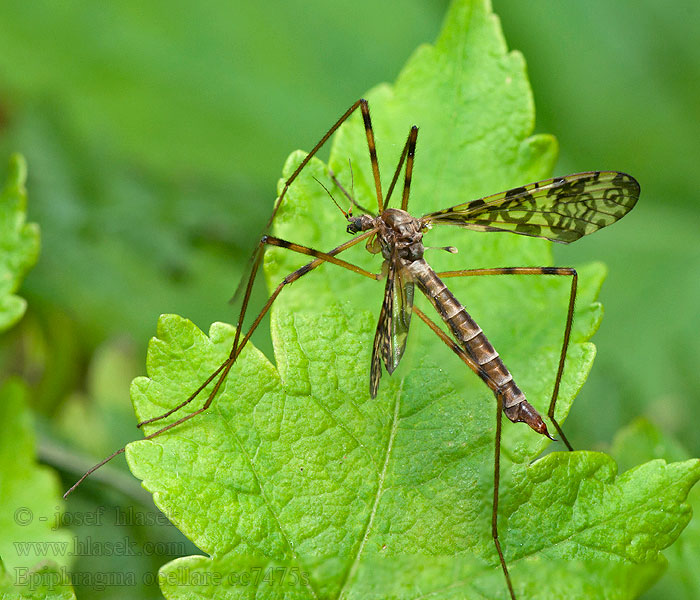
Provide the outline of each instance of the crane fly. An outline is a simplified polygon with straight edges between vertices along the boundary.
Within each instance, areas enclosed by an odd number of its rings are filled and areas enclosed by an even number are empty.
[[[494,453],[494,480],[491,533],[511,598],[516,598],[498,535],[498,509],[500,469],[501,413],[514,422],[524,422],[535,431],[552,439],[541,415],[527,400],[498,354],[480,328],[443,282],[445,278],[490,275],[538,275],[571,277],[571,283],[566,321],[557,372],[547,415],[568,449],[572,449],[554,414],[572,328],[578,276],[574,268],[528,266],[435,272],[424,258],[423,234],[433,226],[452,225],[478,232],[507,232],[568,244],[617,221],[634,207],[640,192],[639,183],[630,175],[614,171],[583,172],[541,181],[416,217],[407,212],[418,131],[416,126],[411,128],[386,196],[383,196],[374,135],[367,101],[362,99],[355,102],[327,132],[287,179],[266,226],[268,231],[290,187],[311,159],[340,126],[359,108],[363,119],[376,193],[377,214],[362,208],[330,172],[330,178],[353,205],[345,212],[321,183],[347,220],[347,231],[353,238],[326,253],[264,233],[251,259],[251,272],[246,284],[232,348],[228,357],[188,398],[167,412],[139,423],[138,427],[159,421],[175,413],[193,401],[210,383],[215,382],[202,407],[144,437],[150,440],[208,410],[241,351],[283,288],[325,263],[332,263],[374,280],[387,279],[372,350],[369,379],[369,395],[376,398],[382,373],[382,363],[389,375],[397,368],[404,353],[412,315],[416,314],[492,391],[496,399],[496,429]],[[244,336],[240,333],[265,246],[281,247],[313,258],[310,262],[287,275],[273,291]],[[363,241],[371,254],[381,254],[383,262],[382,272],[372,273],[336,256]],[[426,296],[448,328],[451,337],[414,304],[415,286]],[[389,208],[389,201],[403,169],[404,174],[401,208]],[[65,497],[95,470],[122,452],[123,448],[92,468],[66,493]],[[352,206],[364,213],[355,217]]]

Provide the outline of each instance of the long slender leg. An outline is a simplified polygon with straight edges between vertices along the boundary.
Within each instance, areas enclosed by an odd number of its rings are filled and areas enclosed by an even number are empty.
[[[298,166],[288,179],[274,206],[272,214],[267,224],[266,229],[270,227],[282,201],[292,183],[310,160],[330,137],[351,114],[360,106],[362,112],[378,197],[379,206],[382,207],[381,189],[374,137],[367,100],[361,99],[352,105],[328,131]],[[271,240],[284,241],[264,234],[252,254],[250,262],[251,266],[242,304],[236,326],[236,332],[229,359],[233,359],[236,354],[239,338],[247,308],[262,257],[262,251],[265,244],[280,245]],[[350,242],[342,245],[326,254],[316,251],[315,255],[305,251],[310,249],[288,242],[283,246],[298,252],[306,254],[361,272],[362,270],[338,259],[334,259],[333,255],[369,236],[364,234]],[[229,370],[223,363],[196,391],[182,403],[170,411],[159,416],[139,423],[138,427],[166,417],[188,404],[223,370],[224,372],[219,379],[225,379]],[[234,295],[234,300],[238,295],[241,287],[240,284]],[[311,263],[305,267],[315,268]],[[219,390],[217,384],[213,393]]]
[[[328,262],[338,265],[375,280],[381,278],[381,274],[374,274],[334,256],[374,234],[374,230],[369,230],[326,253],[276,238],[264,236],[260,243],[261,246],[267,244],[290,249],[299,253],[315,257],[314,260],[291,273],[284,278],[272,293],[243,338],[238,343],[240,328],[252,287],[252,281],[248,284],[244,306],[229,357],[182,403],[162,414],[139,423],[138,427],[166,418],[191,402],[218,376],[214,387],[207,397],[203,406],[197,410],[144,437],[146,440],[152,439],[205,411],[211,404],[240,353],[249,340],[277,297],[285,286],[297,280],[323,263]],[[121,448],[91,468],[72,486],[64,494],[64,499],[83,482],[88,476],[115,457],[124,452],[126,448]]]
[[[494,480],[492,514],[492,536],[499,558],[500,563],[512,600],[516,600],[507,566],[500,544],[498,532],[498,509],[500,478],[500,454],[503,401],[501,394],[495,394],[497,401],[497,405],[494,468]],[[451,350],[473,370],[479,370],[479,366],[470,355],[419,309],[414,306],[412,311],[430,327]]]
[[[405,144],[384,201],[384,209],[388,207],[394,189],[399,177],[404,162],[408,153],[410,164],[407,165],[408,184],[410,188],[410,182],[413,164],[413,158],[415,154],[415,148],[417,132],[417,127],[413,125]],[[329,171],[330,177],[334,183],[348,199],[352,204],[361,209],[365,213],[369,212],[357,203],[353,197],[343,186],[332,171]],[[407,203],[407,190],[405,185],[404,194]]]
[[[370,115],[368,103],[363,98],[360,103],[366,135],[375,185],[378,209],[378,214],[384,210],[384,205],[382,193],[379,168],[376,150],[375,140]]]
[[[373,274],[346,261],[336,258],[335,255],[358,243],[374,232],[370,231],[362,234],[326,253],[270,236],[264,236],[259,243],[260,248],[269,245],[285,248],[301,254],[315,257],[315,260],[303,266],[285,277],[272,294],[239,344],[239,332],[242,328],[243,315],[239,318],[236,330],[236,334],[230,355],[224,363],[213,373],[184,401],[175,407],[162,414],[139,423],[138,428],[167,417],[176,412],[194,400],[201,391],[224,369],[228,374],[227,364],[232,364],[284,286],[292,283],[324,262],[329,262],[376,280],[381,276]],[[221,384],[218,384],[208,398],[206,403],[207,407]],[[244,303],[245,308],[250,294],[247,293]],[[248,283],[247,290],[252,289],[252,282]]]
[[[568,276],[572,277],[564,335],[554,387],[547,414],[569,451],[573,449],[555,417],[555,409],[566,360],[566,354],[568,349],[573,322],[578,276],[575,268],[551,267],[506,267],[504,268],[474,269],[442,272],[437,274],[442,278],[453,277],[491,275],[551,275]]]
[[[379,210],[381,212],[383,205],[382,194],[375,140],[369,110],[368,100],[360,99],[353,104],[324,135],[314,147],[309,154],[305,157],[285,183],[284,187],[280,195],[276,201],[271,215],[266,226],[266,231],[270,227],[277,213],[283,199],[292,183],[307,164],[333,134],[352,114],[359,106],[361,109],[366,135],[375,183]]]
[[[272,213],[266,225],[265,232],[269,229],[289,188],[299,174],[320,149],[333,134],[354,112],[359,106],[363,106],[363,113],[368,109],[366,100],[360,99],[353,104],[324,135],[297,167],[285,183],[284,187],[274,205]]]
[[[191,402],[202,389],[220,373],[218,380],[201,408],[196,411],[185,416],[171,424],[149,435],[144,439],[151,439],[191,418],[207,409],[215,397],[238,356],[269,309],[283,288],[297,280],[301,277],[325,262],[329,262],[376,280],[380,278],[382,274],[374,274],[352,264],[337,258],[332,253],[340,252],[360,242],[374,232],[370,230],[328,253],[321,252],[310,248],[268,236],[264,236],[260,243],[286,248],[305,255],[314,256],[315,260],[301,267],[284,278],[270,296],[243,338],[238,344],[238,328],[231,352],[228,358],[206,382],[198,388],[196,392],[185,401],[167,412],[145,421],[139,423],[139,427],[162,419],[172,414]]]
[[[262,257],[262,250],[266,244],[277,245],[305,254],[316,257],[317,260],[301,268],[304,274],[325,261],[334,263],[364,275],[370,275],[366,271],[339,259],[335,259],[334,255],[368,237],[373,232],[366,232],[361,235],[329,252],[324,253],[266,235],[263,235],[252,256],[252,270],[247,282],[244,296],[236,327],[236,332],[229,359],[223,364],[189,397],[179,405],[170,411],[152,419],[139,423],[138,427],[166,417],[188,404],[219,374],[223,371],[212,393],[214,396],[231,368],[226,363],[233,361],[252,332],[251,330],[239,347],[240,334],[255,280],[257,275]],[[368,102],[364,99],[360,99],[352,105],[326,133],[299,165],[287,180],[283,189],[276,201],[266,229],[270,227],[287,191],[304,167],[332,135],[351,115],[360,106],[362,113],[378,197],[378,205],[382,207],[381,189],[374,137],[369,111]],[[255,321],[255,327],[269,307],[270,300],[261,313]],[[208,407],[213,396],[204,404]]]
[[[414,124],[410,131],[407,143],[407,158],[405,176],[404,187],[401,206],[402,210],[406,211],[408,206],[409,194],[413,168],[418,129]]]
[[[327,141],[337,130],[354,112],[357,108],[361,108],[375,184],[380,213],[383,206],[381,186],[374,134],[371,122],[368,103],[366,99],[359,99],[349,107],[346,111],[326,133],[300,163],[286,181],[281,193],[276,200],[271,214],[263,231],[263,235],[269,230],[290,187],[305,167]],[[249,261],[243,277],[237,287],[232,298],[232,302],[238,298],[244,281],[250,281],[250,275],[246,279],[245,274],[252,273],[259,264],[259,247],[256,248]]]
[[[492,520],[492,536],[506,581],[510,596],[512,600],[516,600],[516,598],[506,563],[499,540],[498,529],[498,509],[500,478],[501,433],[502,427],[503,400],[501,395],[497,393],[496,422],[496,430],[494,450],[494,482],[493,497]]]
[[[410,132],[401,154],[400,158],[394,173],[385,201],[385,208],[389,206],[389,201],[399,177],[402,167],[411,146],[411,141],[415,136],[413,131],[418,129],[414,126],[413,126]],[[415,151],[415,139],[413,140],[413,154]]]

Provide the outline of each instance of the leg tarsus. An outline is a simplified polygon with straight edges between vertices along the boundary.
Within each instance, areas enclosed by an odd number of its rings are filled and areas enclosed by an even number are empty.
[[[277,296],[281,291],[283,287],[297,280],[324,262],[329,262],[373,279],[378,279],[379,275],[370,273],[352,264],[334,257],[339,253],[369,237],[373,232],[368,231],[326,253],[266,235],[262,236],[259,246],[270,245],[285,248],[304,255],[311,256],[314,260],[286,276],[271,295],[242,340],[240,340],[240,334],[252,289],[253,283],[259,267],[260,259],[256,261],[255,268],[247,285],[242,307],[237,323],[235,337],[229,357],[182,403],[158,416],[143,421],[136,426],[140,427],[161,420],[171,415],[190,403],[221,373],[213,389],[202,408],[196,414],[207,408],[217,393],[233,364]],[[175,425],[171,425],[152,435],[156,436]]]
[[[496,427],[496,431],[494,449],[494,483],[493,494],[492,517],[492,536],[507,585],[510,594],[511,600],[516,600],[516,599],[505,558],[500,545],[498,529],[498,510],[499,498],[500,476],[500,460],[501,438],[502,421],[503,401],[501,396],[497,393]]]
[[[570,268],[566,274],[570,275],[572,279],[568,309],[567,310],[567,318],[557,374],[550,404],[547,414],[562,440],[570,452],[574,450],[564,433],[555,416],[555,409],[566,360],[566,354],[568,349],[573,322],[577,287],[578,275],[575,269]]]

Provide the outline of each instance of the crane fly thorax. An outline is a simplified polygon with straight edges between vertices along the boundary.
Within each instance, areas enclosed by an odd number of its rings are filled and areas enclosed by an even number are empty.
[[[385,210],[375,221],[377,228],[377,238],[383,257],[388,260],[395,252],[399,258],[412,262],[423,257],[424,247],[422,243],[422,223],[404,210],[390,208]]]
[[[347,231],[352,234],[372,230],[377,232],[368,239],[366,246],[367,250],[373,254],[381,253],[386,260],[390,260],[395,250],[399,258],[412,262],[423,257],[424,249],[422,239],[424,224],[404,210],[390,208],[385,210],[378,216],[363,215],[356,217],[350,216]]]

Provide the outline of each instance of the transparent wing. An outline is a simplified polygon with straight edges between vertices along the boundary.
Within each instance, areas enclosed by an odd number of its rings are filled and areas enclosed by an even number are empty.
[[[384,297],[375,334],[371,363],[370,382],[370,394],[372,398],[376,397],[381,374],[381,364],[383,360],[388,373],[392,374],[400,361],[405,349],[412,311],[414,295],[414,285],[412,281],[408,281],[405,274],[398,268],[396,260],[389,260]]]
[[[381,365],[382,357],[386,356],[389,343],[390,334],[389,323],[393,316],[393,302],[394,298],[393,291],[395,271],[392,267],[394,261],[390,261],[385,290],[384,297],[374,338],[371,362],[370,381],[370,395],[372,399],[376,397],[381,376]]]
[[[388,352],[385,356],[385,363],[387,370],[391,375],[398,365],[404,353],[411,319],[414,295],[414,283],[406,279],[407,274],[400,269],[397,269],[394,286],[392,290],[393,298],[393,314],[390,323],[390,332]]]
[[[640,194],[640,186],[634,178],[624,173],[612,171],[598,171],[573,174],[541,181],[425,215],[421,220],[426,224],[451,224],[479,231],[508,231],[517,234],[543,238],[562,243],[569,243],[617,221],[633,208]]]

